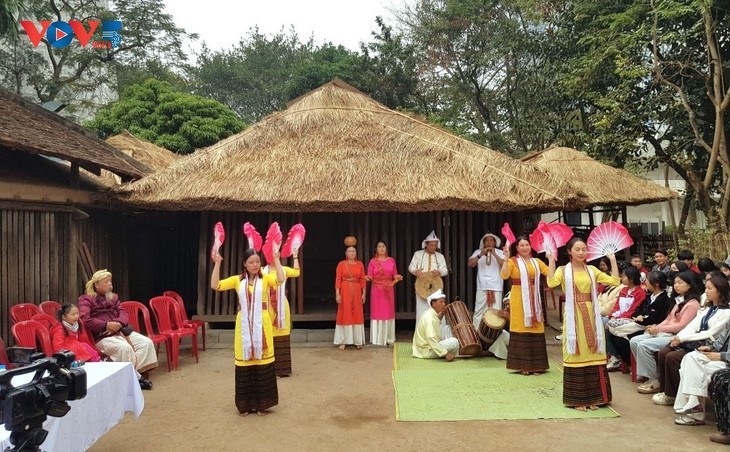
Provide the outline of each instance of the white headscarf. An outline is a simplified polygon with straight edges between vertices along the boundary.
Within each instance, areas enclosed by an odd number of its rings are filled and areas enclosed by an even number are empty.
[[[428,297],[426,300],[429,304],[430,306],[431,301],[446,298],[446,296],[441,289],[438,289],[430,295]]]
[[[425,249],[426,247],[427,242],[434,241],[438,242],[437,243],[437,249],[440,248],[440,242],[439,238],[435,235],[435,230],[431,230],[433,231],[422,241],[422,249]]]
[[[480,250],[484,245],[484,240],[488,237],[492,237],[495,241],[495,247],[498,248],[501,246],[501,240],[497,235],[490,233],[486,233],[481,239],[479,247]]]

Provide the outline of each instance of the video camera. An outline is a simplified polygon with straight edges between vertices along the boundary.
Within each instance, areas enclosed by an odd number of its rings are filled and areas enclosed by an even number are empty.
[[[4,424],[6,430],[11,432],[10,441],[15,451],[38,450],[49,432],[42,428],[47,416],[63,417],[71,408],[66,401],[81,399],[87,395],[87,376],[85,370],[71,367],[75,359],[74,353],[63,349],[51,357],[37,360],[26,366],[0,373],[0,418]],[[34,373],[30,382],[17,386],[12,385],[12,378],[29,373]]]

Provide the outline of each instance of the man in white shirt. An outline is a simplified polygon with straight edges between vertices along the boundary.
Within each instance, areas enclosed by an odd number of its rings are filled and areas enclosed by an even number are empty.
[[[478,330],[483,316],[487,309],[493,309],[502,310],[503,288],[504,281],[499,273],[504,262],[504,254],[499,248],[501,244],[501,239],[497,236],[491,233],[486,233],[480,241],[481,247],[473,252],[468,261],[468,265],[472,268],[477,267],[477,274],[476,293],[473,320],[474,327]]]
[[[443,277],[448,275],[448,269],[445,257],[436,250],[440,248],[440,241],[433,230],[422,242],[422,249],[415,252],[413,256],[408,269],[410,273],[417,277],[419,277],[428,271],[437,277]],[[429,305],[425,298],[421,298],[416,292],[416,325],[426,309],[429,309]]]
[[[444,358],[448,361],[452,361],[459,350],[459,343],[457,339],[453,337],[441,339],[441,321],[446,305],[446,295],[439,289],[428,297],[427,301],[430,306],[422,315],[417,324],[416,330],[413,338],[412,357],[419,358]]]

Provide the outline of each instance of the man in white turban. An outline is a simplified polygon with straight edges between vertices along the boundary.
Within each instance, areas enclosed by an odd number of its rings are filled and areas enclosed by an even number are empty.
[[[445,257],[441,253],[436,250],[440,248],[440,241],[433,230],[422,242],[422,249],[415,252],[408,268],[409,272],[418,278],[425,273],[430,273],[435,277],[443,277],[448,275],[448,269]],[[429,309],[429,304],[426,299],[422,298],[416,292],[416,325],[424,312]]]
[[[441,330],[441,321],[446,305],[446,295],[439,289],[427,298],[430,307],[426,310],[418,321],[415,333],[413,339],[412,356],[416,358],[444,358],[448,361],[452,361],[459,350],[459,343],[457,339],[453,337],[442,339]]]
[[[139,383],[142,389],[152,389],[152,384],[149,380],[149,372],[158,366],[154,343],[147,337],[128,328],[129,320],[128,313],[121,306],[119,296],[112,291],[112,274],[106,270],[98,270],[86,284],[86,293],[79,297],[78,306],[81,320],[86,328],[92,333],[98,349],[114,361],[134,363],[136,369],[140,375]]]

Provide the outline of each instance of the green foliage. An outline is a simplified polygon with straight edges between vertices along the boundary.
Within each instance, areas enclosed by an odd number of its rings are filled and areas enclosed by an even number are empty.
[[[178,153],[190,153],[199,148],[208,146],[242,130],[244,125],[230,108],[216,101],[191,94],[174,90],[169,83],[151,79],[141,84],[132,86],[125,91],[119,101],[99,110],[94,120],[89,121],[83,124],[103,139],[126,130],[139,137]]]
[[[305,62],[313,47],[312,43],[301,43],[293,29],[288,35],[281,32],[271,37],[262,34],[257,29],[253,29],[234,47],[225,51],[214,51],[204,48],[198,59],[196,74],[196,93],[213,98],[229,106],[247,123],[253,123],[274,111],[281,109],[290,98],[290,79],[295,72],[297,67]]]
[[[376,22],[380,30],[373,34],[373,42],[361,46],[361,53],[330,43],[318,47],[311,41],[301,42],[294,30],[267,36],[254,29],[233,48],[223,51],[211,51],[205,47],[198,59],[195,90],[199,94],[208,96],[228,105],[248,123],[256,122],[272,112],[285,108],[286,103],[334,79],[339,78],[370,95],[375,99],[392,108],[414,109],[424,104],[417,101],[414,95],[417,84],[415,57],[412,47],[404,44],[400,36],[394,36],[391,29],[378,18]]]
[[[721,262],[725,260],[728,255],[727,246],[729,237],[727,233],[722,233],[713,228],[700,228],[694,226],[687,228],[685,237],[679,239],[679,245],[680,249],[688,249],[693,251],[695,257],[709,257],[716,262]]]

